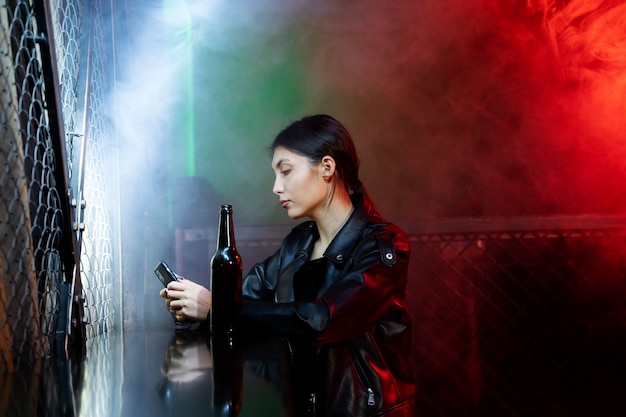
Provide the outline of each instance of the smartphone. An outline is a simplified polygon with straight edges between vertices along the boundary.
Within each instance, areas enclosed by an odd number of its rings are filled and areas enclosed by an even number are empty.
[[[164,261],[160,261],[155,267],[154,271],[158,278],[160,280],[164,287],[167,287],[168,283],[172,281],[178,281],[178,277]]]

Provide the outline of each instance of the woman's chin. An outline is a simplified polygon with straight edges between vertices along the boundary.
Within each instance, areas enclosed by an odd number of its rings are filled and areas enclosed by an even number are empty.
[[[300,212],[293,210],[289,210],[288,208],[287,213],[288,217],[293,220],[298,220],[305,216]]]

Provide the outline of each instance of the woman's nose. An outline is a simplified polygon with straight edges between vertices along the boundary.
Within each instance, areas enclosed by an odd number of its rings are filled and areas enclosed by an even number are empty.
[[[275,180],[273,186],[273,193],[279,195],[283,192],[283,188],[282,183],[279,178],[275,178]]]

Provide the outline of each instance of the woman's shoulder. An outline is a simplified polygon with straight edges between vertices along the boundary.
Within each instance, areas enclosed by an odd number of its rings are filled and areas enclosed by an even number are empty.
[[[411,251],[409,241],[405,232],[394,223],[384,221],[374,220],[364,224],[359,234],[353,238],[351,243],[345,240],[341,243],[346,246],[337,245],[337,248],[343,248],[344,252],[352,254],[348,257],[352,262],[359,263],[363,261],[370,262],[381,262],[390,267],[394,266],[399,260],[404,261],[408,260]]]
[[[374,209],[369,212],[366,224],[366,229],[372,234],[385,234],[383,233],[391,234],[396,236],[400,239],[408,239],[407,235],[403,229],[395,223],[389,221],[384,217],[375,209]]]
[[[365,228],[364,238],[374,238],[378,241],[385,240],[389,240],[394,247],[402,246],[403,247],[409,246],[409,239],[404,230],[395,223],[384,221],[375,221],[371,222],[368,222]]]
[[[387,220],[377,209],[370,197],[365,198],[364,194],[356,197],[354,201],[355,203],[357,214],[364,226],[365,235],[374,235],[389,234],[400,240],[408,240],[407,236],[403,229],[396,224]]]
[[[400,239],[408,239],[407,235],[404,230],[394,223],[389,222],[381,223],[375,222],[377,223],[368,223],[366,228],[370,234],[390,234]]]

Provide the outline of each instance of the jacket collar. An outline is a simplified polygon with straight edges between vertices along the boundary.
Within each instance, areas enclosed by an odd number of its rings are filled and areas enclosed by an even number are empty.
[[[355,209],[339,232],[334,238],[324,253],[324,257],[336,263],[342,263],[346,261],[355,246],[373,211],[373,207],[369,201],[365,199],[362,193],[354,193],[351,198]]]

